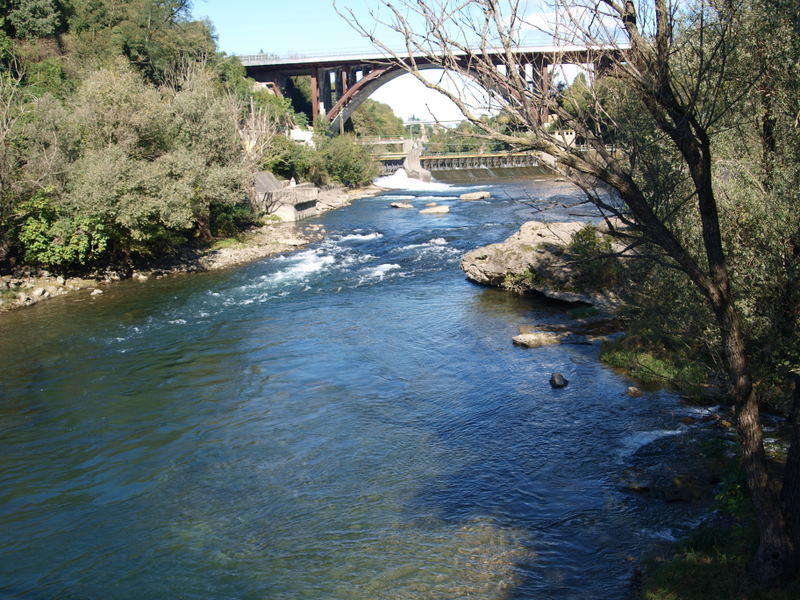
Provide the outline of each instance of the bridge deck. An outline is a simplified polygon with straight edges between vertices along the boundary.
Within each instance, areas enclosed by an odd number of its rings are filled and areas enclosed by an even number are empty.
[[[323,66],[329,64],[339,64],[353,62],[379,62],[391,60],[391,56],[384,53],[369,52],[345,54],[331,52],[333,53],[314,56],[302,56],[276,57],[268,54],[236,55],[245,67],[267,66],[275,68],[288,67],[299,65]],[[533,45],[514,48],[514,54],[561,54],[575,52],[585,52],[589,50],[607,50],[613,48],[602,46],[591,48],[586,46],[572,45]],[[501,48],[493,48],[486,51],[486,55],[496,55],[501,56],[505,54],[505,50]],[[428,58],[428,54],[416,53],[410,56],[416,59]],[[406,50],[397,50],[397,56],[404,58],[409,56]],[[453,52],[455,56],[466,56],[465,52]],[[479,53],[477,48],[474,52]]]

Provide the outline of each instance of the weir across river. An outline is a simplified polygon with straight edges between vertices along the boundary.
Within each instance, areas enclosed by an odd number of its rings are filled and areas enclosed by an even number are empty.
[[[452,171],[490,168],[537,167],[540,163],[538,156],[531,152],[495,152],[493,153],[471,153],[433,154],[420,156],[420,163],[423,168],[429,171]],[[378,159],[382,166],[382,174],[389,175],[394,173],[403,166],[405,155],[387,155]]]

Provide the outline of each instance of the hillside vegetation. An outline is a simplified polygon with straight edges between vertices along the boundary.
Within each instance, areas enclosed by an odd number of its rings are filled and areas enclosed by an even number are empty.
[[[296,116],[290,101],[253,88],[238,60],[217,51],[211,23],[191,19],[189,2],[179,0],[0,0],[0,59],[0,272],[28,263],[58,272],[79,271],[163,255],[182,245],[233,233],[252,221],[248,196],[254,170],[266,169],[318,183],[337,181],[353,186],[368,182],[374,173],[366,155],[347,140],[336,143],[321,135],[317,152],[293,143],[282,134],[303,116]],[[349,153],[344,167],[340,157],[346,145]],[[360,170],[347,167],[360,160]]]

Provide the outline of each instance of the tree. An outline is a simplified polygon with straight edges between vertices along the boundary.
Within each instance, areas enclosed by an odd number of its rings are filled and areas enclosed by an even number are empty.
[[[752,37],[743,29],[764,19],[783,37],[772,42],[797,54],[797,6],[775,1],[721,0],[717,2],[672,3],[668,0],[556,0],[553,21],[546,27],[559,45],[576,44],[588,48],[591,74],[597,79],[581,102],[559,103],[547,76],[569,57],[558,50],[549,58],[550,68],[523,63],[514,52],[525,28],[530,26],[519,0],[482,0],[462,1],[403,0],[381,2],[382,10],[371,15],[378,23],[404,39],[409,52],[427,55],[442,68],[471,76],[487,90],[487,102],[501,104],[519,127],[504,130],[484,118],[458,93],[423,78],[412,58],[395,53],[377,38],[374,24],[361,23],[351,11],[345,11],[354,26],[423,84],[448,96],[485,138],[539,151],[552,169],[569,176],[604,213],[614,234],[627,243],[625,255],[648,259],[678,271],[695,290],[694,308],[713,314],[714,335],[734,405],[742,460],[761,538],[751,566],[757,580],[772,586],[796,577],[800,551],[800,406],[793,406],[794,439],[782,480],[776,482],[768,469],[753,374],[754,350],[747,345],[749,320],[742,311],[748,266],[737,258],[729,223],[735,219],[720,181],[742,181],[719,157],[719,142],[734,129],[753,131],[747,104],[754,102],[761,108],[763,151],[767,165],[773,150],[797,142],[790,128],[778,129],[773,102],[780,94],[759,98],[753,93],[767,88],[763,72],[752,69]],[[789,324],[798,326],[796,258],[797,218],[785,217],[786,229],[767,246],[789,254],[781,268],[796,272],[779,274]],[[590,149],[586,153],[567,143],[550,125],[549,114],[576,131]],[[787,98],[797,98],[797,69],[782,82]],[[610,201],[595,188],[598,181],[612,189],[620,202]],[[621,152],[612,151],[603,135],[611,127]],[[788,100],[785,123],[800,115]],[[787,199],[773,193],[768,200],[785,207]],[[769,180],[777,171],[767,166],[762,174]],[[617,216],[626,228],[615,227],[610,217]]]
[[[405,132],[402,120],[396,116],[389,105],[367,98],[353,113],[351,117],[354,132],[357,136],[402,137]]]
[[[12,3],[12,8],[8,14],[8,20],[13,27],[16,37],[27,39],[33,39],[51,36],[55,34],[61,23],[61,15],[59,9],[54,0],[17,0]]]

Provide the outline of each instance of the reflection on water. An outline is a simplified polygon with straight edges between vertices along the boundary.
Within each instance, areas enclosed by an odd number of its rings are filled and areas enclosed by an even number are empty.
[[[330,237],[305,250],[229,271],[114,286],[99,299],[66,296],[0,318],[0,391],[0,596],[14,598],[367,598],[620,598],[631,571],[629,557],[666,534],[679,533],[691,517],[681,507],[664,505],[643,513],[639,502],[617,490],[617,477],[631,451],[649,436],[673,433],[675,399],[663,392],[632,400],[623,393],[628,383],[596,362],[596,349],[571,345],[522,350],[509,342],[519,325],[561,319],[552,306],[467,283],[457,265],[464,251],[507,237],[534,209],[514,199],[564,194],[564,184],[498,182],[483,185],[496,199],[469,203],[455,199],[470,187],[392,191],[321,218]],[[387,206],[398,197],[424,207],[431,195],[452,208],[448,215],[433,218]],[[546,384],[551,371],[562,371],[572,383],[561,391]]]

